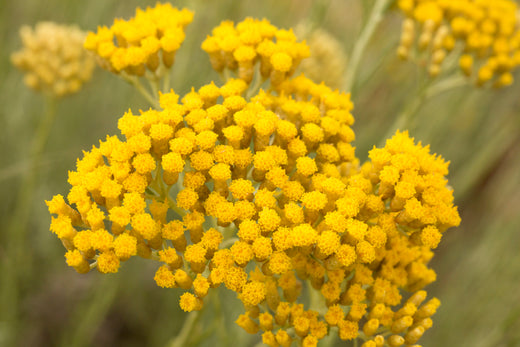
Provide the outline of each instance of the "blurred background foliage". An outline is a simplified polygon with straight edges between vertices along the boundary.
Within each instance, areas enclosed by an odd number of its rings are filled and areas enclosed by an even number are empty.
[[[0,1],[0,195],[0,228],[1,296],[0,346],[164,346],[179,333],[186,316],[178,307],[178,290],[158,288],[153,280],[154,266],[134,260],[129,260],[117,275],[102,275],[94,272],[81,276],[65,264],[62,245],[48,230],[50,218],[43,200],[68,190],[67,171],[72,170],[81,152],[116,131],[116,120],[129,108],[135,111],[148,107],[146,102],[132,87],[108,72],[98,69],[82,92],[59,101],[56,119],[37,171],[37,187],[31,194],[27,231],[21,240],[8,232],[21,182],[31,166],[30,146],[44,108],[44,98],[24,87],[21,73],[12,67],[8,56],[22,45],[17,32],[21,26],[47,20],[69,24],[75,23],[85,30],[95,30],[98,25],[110,25],[115,17],[130,18],[138,6],[154,5],[155,1],[91,1],[49,0],[45,1]],[[500,90],[481,90],[466,86],[435,95],[419,107],[410,134],[451,162],[450,179],[462,217],[462,226],[445,234],[432,265],[439,279],[427,288],[429,294],[441,298],[442,306],[434,318],[434,327],[420,340],[424,346],[520,346],[520,84],[517,80],[511,87]],[[361,28],[366,6],[374,2],[351,0],[273,0],[215,1],[194,0],[173,2],[178,7],[186,6],[196,12],[194,21],[187,29],[186,40],[178,53],[173,70],[173,88],[180,95],[218,78],[200,44],[214,26],[226,19],[238,21],[248,16],[265,17],[281,29],[305,25],[307,31],[320,27],[339,41],[338,56],[348,55]],[[399,61],[395,53],[399,39],[401,16],[391,9],[377,29],[367,49],[352,90],[353,94],[357,155],[363,162],[373,145],[381,145],[394,119],[416,95],[421,72],[412,64]],[[226,345],[254,346],[260,337],[248,335],[234,324],[241,304],[231,293],[220,290],[217,298],[203,314],[199,330],[193,336],[201,345],[214,346],[216,336]],[[23,261],[12,261],[10,249],[21,241]],[[17,280],[4,276],[7,270],[15,271]]]

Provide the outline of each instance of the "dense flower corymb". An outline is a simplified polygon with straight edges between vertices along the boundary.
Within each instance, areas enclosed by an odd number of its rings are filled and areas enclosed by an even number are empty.
[[[193,20],[193,13],[187,9],[179,10],[173,7],[169,3],[165,4],[158,3],[153,9],[149,7],[145,10],[137,9],[134,17],[127,21],[120,19],[115,19],[111,27],[99,27],[97,33],[89,33],[84,44],[85,48],[95,53],[102,67],[116,73],[124,72],[130,75],[142,76],[148,70],[160,77],[174,62],[175,54],[184,40],[184,28]]]
[[[265,20],[258,20],[249,18],[235,25],[230,21],[224,21],[217,27],[213,29],[212,35],[207,37],[201,48],[209,54],[211,63],[214,69],[219,72],[227,68],[238,72],[238,77],[248,83],[252,82],[254,71],[253,66],[259,60],[261,76],[266,79],[270,76],[272,85],[277,85],[293,73],[302,59],[309,56],[308,46],[304,43],[298,42],[292,30],[280,30]]]
[[[403,23],[401,41],[398,51],[401,57],[407,59],[413,46],[417,47],[419,52],[425,52],[430,74],[436,77],[441,71],[441,67],[448,54],[453,51],[459,56],[459,64],[462,72],[471,78],[473,82],[479,86],[490,85],[501,87],[510,85],[513,81],[512,71],[520,64],[520,33],[518,29],[517,4],[510,0],[483,1],[467,0],[460,1],[438,0],[415,1],[411,0],[398,0],[398,6],[407,17]]]
[[[77,92],[86,81],[90,80],[95,65],[94,61],[83,48],[83,41],[86,34],[75,26],[59,25],[52,22],[39,22],[34,29],[24,25],[20,30],[20,34],[23,44],[23,49],[12,54],[11,59],[15,66],[26,72],[24,83],[31,88],[58,97]]]
[[[427,301],[423,287],[435,280],[435,273],[427,265],[445,230],[461,222],[446,182],[447,163],[410,138],[406,132],[399,132],[381,148],[374,148],[367,163],[360,165],[351,144],[354,138],[351,96],[313,82],[303,75],[289,79],[297,59],[293,49],[304,51],[295,41],[271,40],[278,30],[265,21],[247,20],[236,25],[226,22],[213,31],[216,42],[238,41],[234,47],[248,47],[256,51],[263,41],[283,46],[288,51],[274,50],[291,58],[290,68],[278,69],[274,60],[268,74],[262,72],[265,61],[254,58],[250,63],[260,65],[259,76],[243,76],[239,59],[231,58],[222,47],[209,52],[212,60],[226,58],[226,66],[244,78],[228,79],[221,87],[212,82],[179,98],[173,91],[160,96],[160,110],[151,109],[135,116],[130,110],[119,119],[118,126],[123,137],[109,136],[78,159],[76,171],[68,173],[71,189],[66,199],[59,194],[47,203],[52,217],[51,228],[67,247],[66,262],[80,273],[95,267],[103,273],[117,272],[122,262],[135,255],[160,262],[154,278],[159,287],[186,289],[180,300],[180,307],[186,311],[200,310],[210,289],[222,286],[237,293],[246,310],[235,322],[251,334],[262,332],[262,341],[269,346],[289,346],[295,341],[313,347],[335,328],[343,340],[365,338],[365,346],[388,346],[413,345],[432,324],[431,318],[440,304],[436,298]],[[268,89],[256,91],[248,83],[261,76],[268,81]],[[321,306],[307,302],[305,291],[313,291]],[[413,293],[406,301],[402,299],[401,290]]]

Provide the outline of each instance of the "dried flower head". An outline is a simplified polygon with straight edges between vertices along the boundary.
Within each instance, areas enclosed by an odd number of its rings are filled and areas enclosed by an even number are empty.
[[[430,75],[435,76],[441,72],[443,63],[450,54],[458,56],[460,69],[478,86],[487,86],[502,87],[510,85],[513,81],[512,71],[520,64],[520,32],[518,28],[517,4],[512,0],[480,1],[466,0],[460,1],[430,0],[417,2],[412,0],[400,0],[397,5],[407,18],[403,21],[401,39],[398,53],[404,59],[410,59],[412,48],[416,47],[419,53],[426,60]]]
[[[60,25],[52,22],[39,22],[34,29],[28,26],[24,26],[19,30],[23,45],[23,49],[12,54],[11,60],[14,65],[26,73],[23,81],[31,88],[58,97],[77,92],[85,82],[90,79],[95,65],[94,60],[83,48],[83,42],[86,34],[75,26]]]

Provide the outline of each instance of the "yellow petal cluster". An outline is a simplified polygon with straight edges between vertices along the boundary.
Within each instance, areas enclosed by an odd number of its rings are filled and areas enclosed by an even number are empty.
[[[475,0],[461,0],[457,1],[445,0],[398,0],[398,7],[407,17],[403,22],[400,46],[397,51],[404,60],[410,57],[412,48],[417,47],[420,54],[424,55],[427,62],[430,75],[435,76],[441,72],[443,63],[451,53],[458,58],[460,69],[478,86],[487,86],[502,87],[510,85],[513,81],[512,71],[520,64],[520,34],[516,2],[509,0],[483,1]]]
[[[271,78],[271,84],[276,85],[292,74],[302,59],[309,56],[308,46],[304,43],[298,42],[296,37],[292,30],[284,30],[276,28],[266,19],[261,20],[248,18],[236,25],[231,21],[224,21],[212,31],[212,35],[207,37],[202,44],[202,49],[208,53],[212,66],[218,73],[226,69],[237,72],[238,76],[248,84],[252,81],[254,74],[254,66],[258,61],[262,78]]]
[[[179,304],[184,311],[200,310],[209,291],[222,285],[234,292],[244,305],[244,312],[235,322],[250,334],[262,333],[262,342],[270,346],[289,346],[294,342],[313,347],[336,328],[341,339],[350,340],[363,335],[367,346],[414,344],[431,325],[431,318],[439,305],[438,299],[427,300],[423,287],[435,280],[435,272],[427,266],[444,230],[461,222],[445,177],[448,172],[447,163],[400,131],[381,148],[374,148],[367,163],[361,165],[355,156],[352,105],[349,94],[337,92],[302,75],[271,82],[269,88],[248,95],[248,81],[231,79],[219,86],[212,82],[188,93],[181,98],[173,92],[160,95],[160,110],[151,109],[138,115],[128,111],[117,121],[121,136],[108,136],[76,162],[76,170],[69,173],[70,190],[66,199],[59,194],[46,203],[52,216],[51,229],[67,247],[66,262],[82,274],[95,267],[103,273],[117,272],[122,263],[134,255],[159,262],[154,280],[160,287],[185,289]],[[214,37],[236,39],[237,32],[247,32],[241,42],[255,42],[255,29],[260,36],[280,32],[266,22],[249,19],[236,25],[227,24],[214,30]],[[308,291],[324,305],[317,310],[305,299]],[[411,292],[408,300],[403,300],[402,292]]]
[[[193,13],[186,9],[179,10],[168,3],[162,4],[158,2],[154,8],[148,7],[144,10],[137,8],[135,16],[128,20],[116,19],[111,27],[102,26],[98,27],[97,32],[89,32],[84,44],[85,48],[95,53],[101,66],[110,71],[116,73],[124,72],[130,75],[143,76],[147,70],[155,74],[159,77],[174,63],[176,53],[185,38],[184,29],[193,20]]]
[[[90,80],[95,64],[94,60],[83,48],[83,41],[86,34],[76,26],[60,25],[53,22],[40,22],[33,28],[24,25],[20,30],[20,36],[24,47],[11,55],[11,61],[18,68],[26,73],[24,79],[25,84],[32,89],[57,97],[77,92],[86,81]]]

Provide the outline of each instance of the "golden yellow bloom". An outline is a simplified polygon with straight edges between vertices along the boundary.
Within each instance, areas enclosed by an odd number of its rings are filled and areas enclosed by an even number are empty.
[[[193,20],[193,13],[187,9],[179,10],[168,3],[163,4],[157,3],[155,7],[148,7],[144,10],[138,8],[134,17],[128,20],[116,19],[111,27],[98,27],[97,33],[89,32],[84,44],[85,48],[95,53],[101,66],[110,71],[116,73],[124,72],[130,75],[143,76],[147,70],[156,74],[159,78],[174,62],[175,54],[184,40],[184,28]]]
[[[457,1],[434,0],[418,1],[400,0],[397,5],[407,18],[403,22],[400,45],[397,51],[401,58],[408,59],[412,56],[412,50],[416,44],[418,50],[416,60],[424,58],[427,62],[430,75],[436,76],[441,72],[444,61],[451,54],[459,54],[463,52],[458,61],[462,72],[471,78],[472,82],[479,86],[505,87],[513,83],[512,71],[520,64],[520,52],[518,48],[520,43],[520,33],[518,29],[517,4],[512,0],[480,1],[469,0]],[[456,44],[464,49],[454,50]]]
[[[296,42],[296,37],[292,31],[281,30],[272,25],[266,19],[260,20],[248,18],[235,26],[233,22],[227,21],[222,22],[219,26],[213,29],[212,35],[207,37],[202,44],[202,49],[208,53],[212,66],[216,71],[221,72],[226,68],[237,72],[238,77],[247,83],[251,83],[254,76],[254,66],[258,61],[260,65],[260,71],[263,78],[271,78],[272,85],[277,85],[292,74],[302,59],[309,56],[309,50],[306,44]]]
[[[248,19],[240,23],[223,22],[202,45],[218,68],[239,69],[239,79],[229,79],[222,87],[213,82],[180,98],[173,92],[160,95],[161,110],[142,111],[139,116],[126,112],[118,123],[123,138],[110,137],[84,154],[68,177],[72,188],[66,200],[58,195],[47,203],[53,218],[51,229],[67,246],[67,263],[81,273],[95,266],[102,272],[117,272],[121,262],[134,255],[159,262],[155,280],[160,287],[185,289],[179,304],[184,311],[201,310],[209,290],[223,284],[243,302],[246,311],[235,322],[252,335],[261,331],[265,344],[288,346],[294,341],[306,346],[315,346],[336,326],[343,341],[353,339],[363,332],[376,345],[416,342],[431,325],[431,318],[440,303],[435,298],[422,305],[427,293],[420,290],[435,279],[435,273],[427,265],[444,232],[459,223],[460,219],[445,178],[448,164],[403,132],[398,132],[381,148],[375,148],[369,153],[370,160],[361,166],[354,152],[350,95],[313,82],[304,75],[289,79],[295,63],[304,56],[304,43],[296,43],[292,31],[278,30],[266,21]],[[271,77],[269,88],[248,97],[249,82],[240,70],[250,58],[260,60],[260,73]],[[323,312],[311,310],[302,303],[302,296],[309,291],[324,300]],[[402,301],[402,291],[413,293],[408,301]]]
[[[23,49],[11,55],[11,61],[18,68],[26,73],[24,80],[25,84],[31,88],[53,96],[58,97],[77,92],[86,81],[90,80],[95,64],[93,59],[83,48],[82,44],[86,34],[75,26],[60,25],[53,22],[39,22],[34,29],[25,25],[19,30],[23,45]]]

